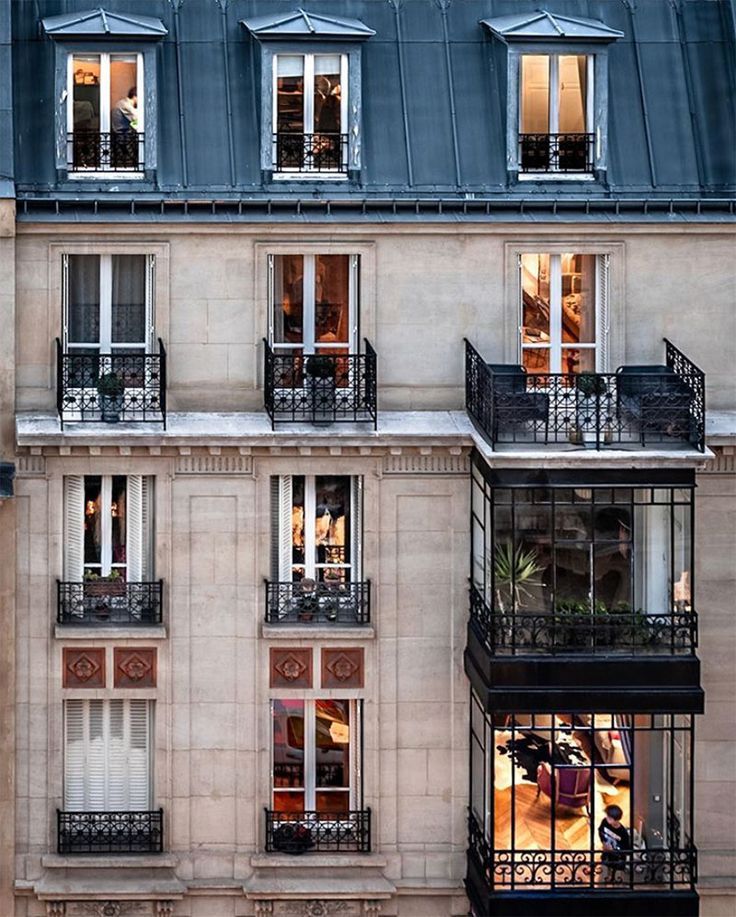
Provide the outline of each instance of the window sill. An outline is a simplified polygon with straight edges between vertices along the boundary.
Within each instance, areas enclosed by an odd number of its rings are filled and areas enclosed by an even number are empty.
[[[79,640],[86,641],[113,638],[117,640],[125,639],[160,640],[166,639],[167,631],[164,625],[142,627],[106,624],[97,626],[73,625],[63,625],[55,624],[54,637],[60,640]]]
[[[349,175],[345,172],[274,172],[272,175],[272,181],[310,181],[333,182],[345,182],[349,180]]]
[[[539,181],[548,182],[552,181],[575,182],[594,182],[598,180],[595,175],[591,173],[540,172],[519,172],[516,179],[520,182]]]
[[[179,857],[170,854],[110,855],[88,855],[84,854],[76,855],[47,854],[41,857],[41,865],[45,868],[70,869],[79,868],[102,868],[121,869],[159,868],[174,869],[179,865]]]
[[[261,636],[265,639],[285,639],[291,641],[307,639],[312,640],[370,640],[375,638],[375,629],[369,625],[362,626],[294,624],[278,625],[262,623],[261,628]]]
[[[66,178],[71,181],[84,181],[89,180],[110,182],[111,181],[141,181],[145,179],[145,174],[144,170],[134,172],[130,171],[117,172],[111,171],[69,171]]]
[[[388,864],[387,858],[377,854],[364,854],[346,853],[324,854],[307,852],[297,856],[288,854],[272,853],[253,854],[250,858],[250,864],[254,869],[273,868],[282,868],[292,870],[297,866],[319,869],[326,869],[338,867],[366,867],[374,869],[384,869]]]

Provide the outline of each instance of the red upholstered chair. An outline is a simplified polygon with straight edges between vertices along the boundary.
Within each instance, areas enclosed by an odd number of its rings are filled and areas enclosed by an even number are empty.
[[[547,762],[543,762],[538,766],[537,775],[537,798],[542,792],[558,805],[576,809],[584,808],[589,816],[590,782],[591,777],[590,768],[581,768],[568,766],[555,769],[555,778],[553,782],[551,765]]]

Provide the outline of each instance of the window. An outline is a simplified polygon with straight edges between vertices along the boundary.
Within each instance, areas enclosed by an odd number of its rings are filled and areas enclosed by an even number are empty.
[[[529,373],[571,373],[605,371],[607,360],[608,313],[607,309],[608,261],[607,255],[528,253],[519,257],[521,298],[520,340],[522,363]]]
[[[76,53],[68,55],[67,117],[68,167],[71,172],[138,172],[144,169],[144,147],[145,131],[143,54],[101,53]]]
[[[151,808],[151,742],[152,702],[137,699],[85,700],[75,699],[64,701],[64,808],[70,812],[145,811]]]
[[[313,580],[318,583],[351,583],[361,580],[361,535],[362,481],[359,477],[318,475],[314,476],[297,475],[272,478],[272,496],[275,523],[272,547],[272,563],[274,578],[282,582],[300,582],[304,580]]]
[[[520,89],[519,156],[522,171],[592,172],[594,135],[593,120],[593,57],[589,55],[523,54],[521,58]]]
[[[65,481],[65,516],[64,559],[65,581],[72,582],[102,578],[131,583],[150,581],[152,577],[152,479],[141,475],[118,476],[88,476],[66,476]]]
[[[280,54],[274,56],[274,156],[273,167],[276,172],[345,172],[347,168],[347,77],[348,57],[343,54]]]
[[[337,699],[321,700],[272,700],[273,771],[272,804],[275,813],[315,812],[321,815],[345,816],[359,807],[360,787],[360,770],[359,766],[361,702]]]

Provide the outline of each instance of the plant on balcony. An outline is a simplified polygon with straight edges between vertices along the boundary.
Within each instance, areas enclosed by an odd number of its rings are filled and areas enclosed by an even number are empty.
[[[109,575],[104,576],[88,571],[84,575],[84,597],[89,603],[96,616],[101,619],[109,617],[110,611],[110,598],[119,597],[125,595],[125,583],[118,570],[112,570]]]
[[[612,647],[619,646],[633,647],[652,646],[660,641],[660,636],[652,627],[642,609],[634,611],[628,602],[619,602],[609,607],[599,599],[592,606],[589,600],[562,599],[556,603],[555,627],[558,644],[569,647],[608,646]]]
[[[496,546],[494,554],[494,573],[497,609],[502,613],[506,613],[505,601],[510,603],[510,610],[520,610],[523,606],[523,599],[533,596],[526,587],[543,584],[536,578],[542,569],[537,560],[537,552],[533,549],[525,549],[513,546],[509,541]]]
[[[306,359],[305,372],[307,379],[307,384],[311,394],[312,421],[331,421],[334,417],[336,398],[336,362],[334,358],[324,354],[313,354]]]
[[[297,615],[299,621],[306,622],[311,622],[314,616],[318,614],[320,606],[315,581],[310,578],[303,578],[300,584],[301,590],[296,597]]]
[[[97,390],[100,397],[101,409],[101,418],[103,422],[114,423],[119,421],[123,405],[124,383],[122,377],[113,372],[108,372],[101,375],[97,382]]]
[[[581,444],[585,441],[584,433],[591,430],[591,422],[597,423],[599,419],[599,412],[598,407],[600,397],[606,394],[608,389],[605,378],[598,373],[584,372],[575,376],[575,387],[577,395],[575,403],[576,410],[575,421],[570,431],[570,441],[575,444]]]

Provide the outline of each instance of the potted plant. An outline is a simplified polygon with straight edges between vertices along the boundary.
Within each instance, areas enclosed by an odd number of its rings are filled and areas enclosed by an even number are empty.
[[[110,614],[110,598],[118,597],[125,594],[125,582],[121,577],[119,571],[113,569],[109,575],[104,576],[91,572],[84,572],[84,596],[98,619],[107,619]]]
[[[597,428],[600,421],[600,398],[608,392],[605,378],[601,374],[590,372],[583,372],[575,376],[576,402],[576,410],[575,425],[571,428],[570,441],[577,444],[584,443],[586,433],[592,434],[591,438],[595,438]]]
[[[542,569],[537,559],[537,552],[533,549],[524,549],[519,546],[515,547],[510,541],[496,545],[494,553],[494,571],[496,608],[500,615],[496,617],[498,624],[497,637],[502,641],[512,622],[514,613],[522,608],[524,599],[532,596],[527,587],[543,584],[537,578]]]
[[[306,622],[310,622],[319,611],[319,600],[317,592],[315,580],[308,578],[303,578],[300,584],[300,591],[297,597],[297,616],[299,621]]]
[[[101,375],[97,382],[97,390],[100,397],[101,416],[102,422],[115,423],[119,421],[123,405],[124,383],[122,377],[113,372],[108,372]]]
[[[333,420],[336,398],[336,385],[335,381],[336,369],[336,362],[334,358],[325,354],[311,354],[306,361],[305,370],[310,396],[313,422],[328,422]]]

